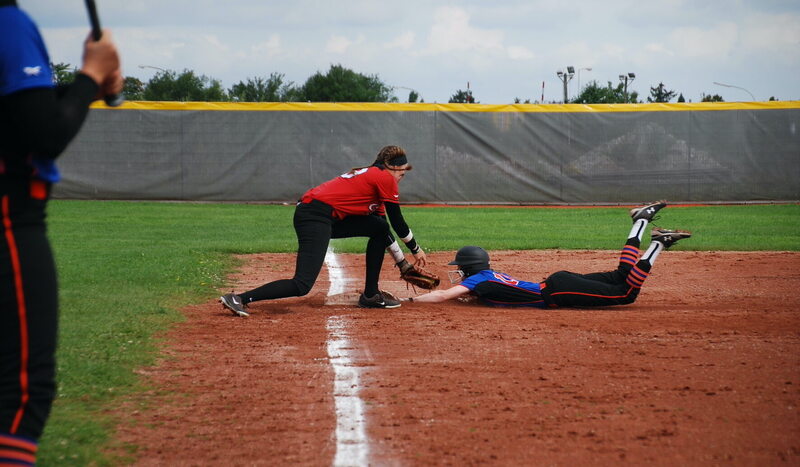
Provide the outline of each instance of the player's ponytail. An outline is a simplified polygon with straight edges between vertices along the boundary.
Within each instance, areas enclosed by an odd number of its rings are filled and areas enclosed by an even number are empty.
[[[371,166],[392,170],[392,167],[402,166],[407,164],[407,159],[405,151],[402,147],[394,145],[390,145],[382,148],[377,155],[375,160]],[[354,173],[355,171],[370,167],[369,165],[365,167],[360,167],[352,168],[349,173]],[[413,166],[409,165],[404,170],[411,170]]]

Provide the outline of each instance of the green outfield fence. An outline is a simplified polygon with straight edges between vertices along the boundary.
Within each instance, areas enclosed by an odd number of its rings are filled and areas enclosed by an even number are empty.
[[[800,198],[800,101],[785,102],[664,104],[558,105],[255,103],[128,102],[116,109],[95,104],[85,126],[58,163],[64,176],[54,193],[55,198],[163,200],[293,202],[307,189],[354,167],[369,164],[383,145],[403,145],[414,168],[401,184],[403,203],[591,204],[596,203],[630,203],[660,198],[688,202],[795,201]]]

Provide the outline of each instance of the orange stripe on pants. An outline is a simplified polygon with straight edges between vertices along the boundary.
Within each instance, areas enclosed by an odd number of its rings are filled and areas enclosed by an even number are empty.
[[[8,196],[3,196],[2,201],[3,225],[4,225],[6,241],[8,245],[14,278],[18,314],[20,326],[20,381],[21,395],[20,406],[16,414],[10,430],[10,434],[15,434],[18,429],[29,399],[28,376],[27,372],[29,355],[29,349],[27,325],[27,315],[23,285],[22,274],[16,242],[12,229],[12,225],[10,217],[9,200]]]

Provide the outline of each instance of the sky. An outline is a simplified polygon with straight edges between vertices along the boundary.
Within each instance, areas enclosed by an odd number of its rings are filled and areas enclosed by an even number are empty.
[[[220,81],[226,89],[241,81],[280,72],[286,81],[300,86],[312,75],[338,64],[366,75],[374,75],[393,88],[400,102],[406,102],[411,88],[426,102],[444,103],[459,90],[470,89],[478,102],[485,104],[510,104],[517,98],[534,102],[563,102],[564,84],[556,74],[571,65],[577,71],[567,85],[570,100],[589,82],[618,84],[620,74],[635,73],[627,88],[644,100],[659,83],[696,103],[704,95],[720,94],[726,101],[800,100],[800,0],[465,0],[461,1],[399,0],[96,0],[103,27],[110,28],[121,54],[124,74],[146,82],[161,69],[179,71],[187,69]],[[18,0],[18,5],[38,23],[53,62],[80,65],[81,44],[88,31],[87,15],[82,0]]]

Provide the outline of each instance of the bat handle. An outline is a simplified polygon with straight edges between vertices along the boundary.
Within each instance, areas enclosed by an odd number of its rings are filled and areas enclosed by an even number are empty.
[[[99,18],[94,0],[85,0],[86,5],[92,29],[92,36],[94,41],[99,41],[102,36],[102,30],[100,25]],[[103,98],[107,106],[114,107],[120,106],[124,101],[124,96],[121,94],[115,94],[113,95],[107,95]]]
[[[104,100],[107,106],[112,107],[117,107],[124,103],[125,100],[123,94],[116,94],[112,95],[105,95]]]

